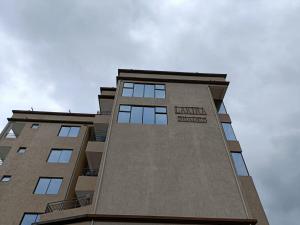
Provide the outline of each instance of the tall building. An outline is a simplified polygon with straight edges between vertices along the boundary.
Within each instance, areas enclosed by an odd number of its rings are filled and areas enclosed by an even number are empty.
[[[229,84],[225,74],[215,74],[119,69],[116,88],[101,87],[99,97],[100,112],[93,114],[13,110],[13,114],[0,136],[0,225],[59,224],[94,225],[131,225],[142,224],[153,225],[194,224],[269,225],[251,177],[244,162],[240,145],[231,126],[231,120],[222,101]]]

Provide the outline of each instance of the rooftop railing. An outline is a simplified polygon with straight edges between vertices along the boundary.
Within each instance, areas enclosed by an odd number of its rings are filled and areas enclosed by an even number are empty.
[[[48,203],[46,207],[45,213],[50,213],[56,211],[60,211],[69,209],[78,208],[84,206],[90,205],[92,202],[92,201],[91,197],[88,197],[84,198],[70,200],[66,200],[53,202]]]

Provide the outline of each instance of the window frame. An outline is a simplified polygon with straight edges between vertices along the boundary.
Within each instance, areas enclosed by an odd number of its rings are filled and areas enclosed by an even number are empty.
[[[71,138],[77,138],[79,136],[81,128],[81,126],[77,126],[65,125],[61,125],[61,126],[57,135],[57,136],[62,138],[66,137]],[[77,134],[77,136],[69,136],[70,132],[72,128],[79,128],[79,130]],[[60,133],[63,128],[69,128],[68,132],[66,136],[60,136]]]
[[[3,175],[0,180],[0,182],[5,183],[7,183],[11,181],[12,177],[11,175]],[[7,179],[8,177],[8,181]]]
[[[132,105],[120,104],[117,118],[117,123],[120,124],[126,124],[145,125],[168,125],[168,111],[167,106],[163,106],[137,105]],[[132,108],[135,107],[142,108],[142,114],[141,112],[142,117],[141,119],[141,123],[133,123],[131,122],[132,118]],[[144,109],[146,108],[153,108],[154,110],[154,123],[144,123]],[[123,113],[129,113],[129,118],[128,122],[119,122],[119,118],[120,112]],[[156,119],[156,115],[165,115],[166,117],[166,123],[157,123]],[[122,106],[129,107],[129,110],[121,110],[121,107],[124,107]],[[165,110],[165,112],[160,112],[156,110],[160,108],[166,109]]]
[[[39,177],[35,187],[33,191],[33,194],[36,195],[58,195],[61,189],[61,187],[63,183],[63,177]],[[60,179],[61,181],[59,188],[57,193],[53,194],[49,194],[47,193],[48,191],[52,180],[54,180],[55,179]],[[36,190],[38,186],[41,179],[48,179],[50,180],[44,193],[36,193]]]
[[[17,154],[21,154],[19,155],[25,154],[26,150],[27,152],[27,147],[19,147],[17,151]],[[21,150],[24,150],[22,153]]]
[[[250,176],[249,173],[248,169],[243,156],[242,152],[236,151],[231,151],[230,154],[233,164],[235,171],[237,176],[246,176],[244,177]],[[234,159],[233,154],[238,154],[240,155],[240,159],[243,161],[240,161],[244,164],[243,165],[244,168],[242,169],[246,171],[246,175],[240,175],[242,174],[240,170],[239,172],[239,168],[237,168],[236,161]]]
[[[147,83],[129,82],[123,82],[122,87],[122,91],[121,96],[123,97],[127,97],[144,98],[148,98],[161,99],[165,99],[166,97],[166,84],[158,83]],[[136,90],[135,85],[143,85],[143,91],[142,96],[134,96],[134,91]],[[145,92],[147,84],[148,86],[152,85],[154,86],[153,89],[153,97],[145,96]],[[163,98],[157,97],[157,91],[164,91],[164,96]],[[129,90],[131,91],[131,95],[124,95],[124,90]],[[129,85],[127,84],[132,84],[132,87],[128,86]],[[161,86],[163,87],[158,87]],[[126,84],[127,86],[125,86]]]
[[[41,221],[40,220],[40,215],[43,213],[28,212],[24,212],[20,222],[19,225],[22,225],[24,219],[26,215],[36,215],[36,217],[34,223]]]
[[[47,158],[46,162],[52,164],[66,164],[70,163],[72,156],[73,153],[73,149],[67,149],[55,148],[51,148],[50,152]],[[51,155],[52,151],[60,151],[60,156],[59,154],[58,161],[56,162],[50,162],[48,161]],[[61,154],[62,156],[63,151],[69,151],[71,152],[68,162],[60,162]]]
[[[37,123],[34,123],[31,125],[31,129],[37,129],[41,126]]]

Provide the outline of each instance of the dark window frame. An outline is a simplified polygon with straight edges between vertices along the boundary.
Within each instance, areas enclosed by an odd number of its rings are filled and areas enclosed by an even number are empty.
[[[121,96],[124,97],[128,97],[145,98],[150,98],[161,99],[165,99],[166,97],[166,84],[156,83],[144,83],[128,82],[124,82],[123,85],[122,89],[122,93]],[[153,92],[154,90],[153,95],[155,97],[145,97],[145,86],[148,85],[153,85],[154,87]],[[135,85],[143,85],[143,93],[141,97],[135,96],[134,97],[134,93]],[[160,98],[156,97],[156,91],[164,91],[164,98]],[[124,91],[124,89],[127,90],[131,89],[131,96],[125,96],[123,95]],[[127,84],[132,84],[132,87],[128,87],[124,86]],[[163,86],[163,88],[160,88],[156,86]]]
[[[18,148],[17,153],[18,154],[22,155],[23,153],[24,155],[27,150],[27,147],[24,147],[22,146]],[[24,150],[24,152],[19,152],[22,150]]]
[[[138,124],[147,125],[168,125],[168,111],[167,106],[162,106],[144,105],[130,105],[120,104],[117,118],[117,123],[122,124],[133,124],[140,125]],[[138,107],[142,108],[142,123],[131,123],[132,107]],[[154,110],[154,123],[152,124],[144,123],[144,108],[153,108]],[[122,112],[129,113],[129,118],[128,122],[119,122],[119,113]],[[157,124],[156,121],[156,116],[157,114],[164,115],[166,115],[166,123],[164,124]],[[121,110],[122,105],[123,106],[127,106],[131,108],[127,111],[128,110]],[[157,108],[164,108],[165,110],[165,112],[159,112],[158,113]]]
[[[47,158],[46,162],[52,164],[66,164],[70,163],[72,157],[73,151],[73,149],[57,148],[52,148],[51,147],[50,152]],[[60,161],[56,162],[50,162],[48,161],[50,157],[53,150],[56,151],[61,151],[60,154],[58,161],[59,160],[60,160],[61,155],[63,151],[71,151],[71,154],[68,162],[58,162]]]
[[[36,215],[36,217],[34,223],[41,221],[40,220],[40,215],[43,213],[29,212],[24,212],[20,222],[19,225],[22,225],[24,218],[26,215]]]
[[[11,181],[12,177],[11,175],[5,175],[1,176],[0,182],[5,183],[7,183]],[[9,180],[4,180],[5,178],[9,178]]]
[[[33,192],[34,195],[51,195],[49,196],[57,195],[59,194],[61,187],[63,183],[63,179],[64,181],[63,177],[39,177]],[[48,190],[52,179],[61,179],[61,183],[58,191],[56,194],[47,194],[47,192]],[[50,181],[44,194],[35,193],[36,189],[37,188],[39,183],[41,179],[50,179]]]
[[[79,136],[81,128],[81,126],[64,125],[61,125],[61,126],[57,135],[58,137],[62,137],[62,138],[66,137],[71,138],[77,138]],[[79,129],[78,133],[76,137],[72,136],[69,136],[71,129],[72,128],[79,128]],[[60,136],[60,133],[63,128],[70,128],[68,132],[67,136]]]
[[[33,123],[31,126],[32,129],[37,129],[41,126],[37,123]]]

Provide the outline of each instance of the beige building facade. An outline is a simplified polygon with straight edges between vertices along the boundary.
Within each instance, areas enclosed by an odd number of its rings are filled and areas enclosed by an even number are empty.
[[[269,225],[251,177],[248,172],[242,154],[242,150],[232,128],[230,117],[226,111],[223,101],[229,83],[225,74],[213,74],[119,69],[116,88],[101,87],[99,97],[100,112],[93,114],[28,111],[14,110],[0,137],[0,224],[11,225],[44,224],[119,225],[144,224],[222,224]]]

